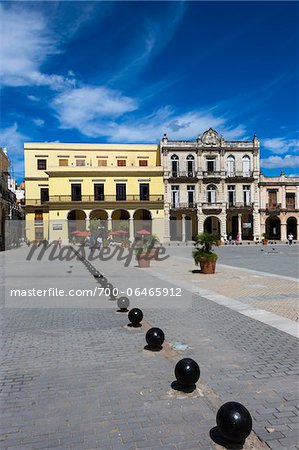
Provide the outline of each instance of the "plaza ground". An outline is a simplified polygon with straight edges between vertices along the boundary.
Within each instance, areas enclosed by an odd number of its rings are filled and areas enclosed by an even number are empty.
[[[171,246],[166,248],[170,257],[163,262],[153,262],[149,269],[139,269],[134,259],[129,267],[124,267],[124,261],[98,261],[91,262],[121,291],[156,288],[181,289],[181,297],[134,295],[130,298],[131,307],[141,307],[144,313],[143,328],[129,329],[126,314],[117,313],[116,303],[105,297],[10,297],[10,288],[21,289],[58,287],[64,290],[97,287],[96,280],[79,260],[64,261],[33,258],[27,262],[28,249],[24,248],[0,253],[1,317],[2,344],[1,367],[1,449],[36,449],[51,448],[74,449],[198,449],[219,449],[224,448],[210,438],[210,430],[214,428],[217,409],[224,401],[236,400],[247,406],[253,417],[253,432],[245,444],[244,449],[298,449],[298,383],[296,366],[298,358],[298,286],[298,247],[285,245],[223,247],[216,249],[219,256],[216,275],[206,276],[195,272],[191,257],[192,246]],[[196,359],[201,369],[201,377],[192,395],[172,390],[175,363],[186,356]],[[152,325],[163,329],[167,339],[162,352],[152,353],[145,350],[145,332]]]

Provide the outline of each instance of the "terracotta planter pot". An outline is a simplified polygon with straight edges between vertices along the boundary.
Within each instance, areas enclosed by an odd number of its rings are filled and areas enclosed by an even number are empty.
[[[145,258],[141,256],[140,256],[136,258],[138,262],[138,266],[141,268],[145,268],[150,267],[150,259],[149,257],[145,257]]]
[[[200,261],[201,273],[206,274],[214,274],[215,272],[216,264],[216,260],[202,260]]]

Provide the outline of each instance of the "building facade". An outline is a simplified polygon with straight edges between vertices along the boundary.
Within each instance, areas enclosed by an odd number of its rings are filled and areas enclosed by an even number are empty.
[[[10,188],[10,161],[6,149],[0,148],[0,251],[19,244],[19,240],[23,235],[23,230],[21,220],[25,218],[21,207],[18,203],[15,193]]]
[[[88,231],[92,220],[98,220],[107,231],[122,231],[125,237],[131,240],[143,229],[158,236],[163,241],[164,206],[163,199],[163,178],[158,145],[92,144],[32,143],[25,143],[26,219],[27,237],[31,240],[41,240],[45,238],[51,240],[62,238],[64,242],[68,242],[76,231]]]
[[[293,234],[294,240],[298,240],[299,236],[299,177],[286,177],[282,171],[280,177],[266,177],[261,174],[259,185],[261,202],[260,207],[261,233],[271,240],[277,240],[286,241],[289,234]]]
[[[299,207],[299,179],[292,177],[265,177],[260,174],[260,143],[256,136],[247,141],[226,140],[213,129],[209,129],[193,141],[174,141],[164,135],[159,145],[133,144],[74,144],[52,143],[25,143],[26,222],[27,237],[31,240],[54,239],[62,238],[67,243],[76,231],[89,231],[94,220],[98,220],[105,231],[121,231],[131,242],[141,231],[156,234],[161,242],[180,241],[191,241],[199,233],[206,231],[213,232],[227,240],[259,242],[265,232],[273,240],[285,240],[290,231],[298,240]]]
[[[196,234],[205,231],[214,232],[225,238],[230,237],[235,240],[241,241],[245,239],[258,241],[260,237],[259,204],[259,191],[258,187],[260,166],[259,158],[260,150],[259,140],[255,137],[250,141],[227,141],[214,130],[210,129],[193,141],[171,141],[165,134],[160,144],[164,176],[165,240],[192,240]]]

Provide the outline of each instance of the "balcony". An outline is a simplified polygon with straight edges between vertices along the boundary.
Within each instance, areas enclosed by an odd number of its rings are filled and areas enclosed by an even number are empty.
[[[287,203],[286,205],[286,209],[289,210],[294,211],[296,210],[296,206],[294,201],[293,203]]]
[[[221,209],[222,207],[222,202],[216,202],[210,203],[212,202],[205,202],[207,203],[202,203],[202,207],[206,209]]]
[[[266,210],[272,211],[276,211],[281,209],[281,203],[267,203],[266,206]]]
[[[172,201],[171,205],[171,209],[196,209],[197,207],[197,203],[191,202],[177,202],[173,203]]]
[[[212,178],[220,178],[221,176],[221,171],[203,171],[203,177]]]
[[[94,195],[83,195],[76,200],[72,199],[72,195],[59,195],[55,196],[50,196],[48,202],[44,202],[45,204],[54,203],[78,203],[91,202],[95,203],[116,202],[163,202],[163,195],[151,195],[147,196],[133,195],[126,195],[126,197],[122,199],[114,195],[109,195],[101,196],[100,199],[96,199]],[[26,205],[41,205],[41,199],[26,199]]]
[[[249,179],[247,178],[252,178],[253,174],[253,172],[251,171],[236,171],[232,172],[228,172],[226,173],[226,177],[232,179],[243,178]]]
[[[241,208],[252,209],[254,204],[255,203],[249,202],[230,202],[227,204],[227,208],[230,209],[237,209]]]
[[[197,178],[197,172],[195,171],[167,171],[169,172],[165,172],[165,177],[171,179],[171,181],[179,181],[196,180]]]

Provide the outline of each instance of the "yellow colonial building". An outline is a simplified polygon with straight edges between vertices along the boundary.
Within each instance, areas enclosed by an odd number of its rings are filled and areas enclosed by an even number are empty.
[[[79,231],[89,231],[91,220],[98,219],[100,224],[108,231],[123,231],[124,236],[132,240],[143,230],[157,235],[163,241],[164,229],[163,175],[158,145],[134,144],[82,144],[60,143],[24,143],[26,195],[26,235],[29,240],[41,240],[45,238],[51,241],[61,238],[65,244]]]

